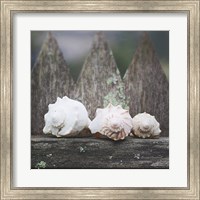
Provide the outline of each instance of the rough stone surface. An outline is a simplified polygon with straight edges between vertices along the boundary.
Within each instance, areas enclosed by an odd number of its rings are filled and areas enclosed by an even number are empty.
[[[164,169],[169,168],[169,139],[166,137],[162,137],[158,139],[140,139],[136,138],[128,137],[123,141],[115,142],[109,139],[99,139],[91,137],[89,138],[55,138],[50,136],[46,137],[32,136],[31,143],[31,168],[38,168],[39,163],[45,163],[45,168],[52,169],[54,168],[59,169],[77,168],[78,169],[136,169]]]
[[[121,104],[123,108],[127,108],[125,97],[125,91],[124,84],[121,79],[120,73],[117,67],[113,56],[112,51],[109,47],[108,43],[105,38],[104,34],[102,32],[98,32],[95,36],[93,44],[90,52],[84,63],[83,67],[76,84],[76,90],[74,98],[79,100],[85,105],[90,117],[92,118],[95,116],[95,112],[97,108],[102,108],[108,105],[108,103],[113,103],[114,105]]]
[[[49,33],[41,49],[40,53],[31,73],[31,128],[32,134],[37,134],[41,133],[44,126],[44,115],[48,110],[48,104],[55,102],[57,97],[70,96],[71,91],[73,91],[73,80],[70,75],[69,69],[67,66],[61,51],[58,46],[56,39]]]
[[[124,78],[126,94],[130,99],[129,103],[130,113],[133,117],[134,116],[139,113],[144,112],[150,113],[150,114],[155,116],[157,120],[160,124],[162,132],[162,136],[168,136],[169,130],[169,84],[166,76],[161,66],[153,46],[147,33],[144,33],[143,38],[142,38],[138,47],[134,55],[133,59],[126,72]]]

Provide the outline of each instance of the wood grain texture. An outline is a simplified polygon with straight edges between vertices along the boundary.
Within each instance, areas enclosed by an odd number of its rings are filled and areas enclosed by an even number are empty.
[[[133,59],[126,72],[124,77],[124,81],[126,90],[126,94],[130,99],[129,103],[130,113],[133,116],[139,113],[144,112],[150,113],[150,114],[155,116],[159,123],[160,123],[162,132],[161,135],[167,136],[169,132],[169,84],[165,74],[161,66],[153,46],[149,37],[147,33],[144,33],[141,40],[139,45],[134,55]]]
[[[159,169],[169,168],[169,139],[165,137],[157,139],[142,139],[127,137],[124,141],[120,141],[116,142],[109,139],[83,138],[64,138],[46,137],[32,136],[31,149],[31,164],[32,168],[37,168],[37,164],[44,160],[46,164],[45,168],[51,169],[68,168],[90,169],[94,168],[99,169],[103,168],[112,169],[123,169],[127,168],[134,169]]]
[[[62,97],[66,95],[70,97],[71,95],[71,91],[73,91],[73,80],[70,75],[69,69],[64,59],[61,51],[59,48],[56,40],[51,33],[49,33],[41,49],[40,53],[36,62],[32,70],[31,77],[31,130],[32,134],[40,134],[44,126],[44,115],[48,110],[48,104],[55,102],[57,97]]]

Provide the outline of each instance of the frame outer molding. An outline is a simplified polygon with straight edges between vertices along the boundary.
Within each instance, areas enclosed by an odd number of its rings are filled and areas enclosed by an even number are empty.
[[[0,144],[1,142],[0,151],[1,155],[0,159],[1,167],[1,184],[0,195],[1,199],[200,199],[199,188],[200,181],[199,172],[199,156],[200,148],[199,129],[200,111],[199,107],[200,97],[199,99],[200,84],[199,77],[200,73],[199,58],[200,49],[199,42],[199,17],[200,1],[196,0],[192,1],[188,0],[183,0],[179,1],[173,0],[166,1],[162,0],[154,1],[136,1],[132,0],[126,1],[121,0],[117,1],[78,1],[74,0],[64,1],[28,1],[30,0],[20,1],[16,0],[10,1],[1,0],[1,57],[0,80],[1,93],[0,100],[0,119],[1,131]],[[13,66],[12,61],[12,28],[13,24],[12,17],[14,13],[19,12],[64,12],[62,11],[78,12],[76,11],[87,12],[135,12],[188,12],[188,18],[188,101],[188,157],[189,163],[188,184],[188,188],[162,188],[158,189],[150,188],[125,188],[121,189],[115,188],[65,188],[61,189],[57,188],[13,188],[12,183],[12,125],[13,98],[12,79]]]

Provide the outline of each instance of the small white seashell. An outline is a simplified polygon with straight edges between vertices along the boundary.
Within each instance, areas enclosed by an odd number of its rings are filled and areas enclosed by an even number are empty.
[[[62,99],[58,97],[56,102],[53,104],[49,104],[48,109],[49,109],[47,113],[46,113],[44,117],[45,123],[45,128],[44,126],[43,131],[46,135],[47,134],[49,133],[58,137],[67,136],[74,136],[78,134],[79,132],[85,128],[87,128],[90,122],[87,111],[83,104],[77,101],[71,99],[65,96]]]
[[[95,133],[99,133],[108,137],[114,140],[123,140],[131,132],[132,126],[132,119],[128,111],[128,110],[123,109],[121,106],[114,106],[111,104],[109,104],[106,108],[102,109],[97,109],[96,111],[96,115],[93,121],[90,123],[89,128],[93,134]]]
[[[155,117],[145,112],[144,113],[140,113],[136,115],[133,119],[133,130],[134,134],[138,137],[145,138],[155,138],[159,137],[160,133],[161,133],[160,126],[160,125],[155,118]]]

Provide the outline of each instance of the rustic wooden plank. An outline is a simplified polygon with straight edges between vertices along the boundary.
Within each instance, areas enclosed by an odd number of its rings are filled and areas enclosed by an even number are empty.
[[[51,33],[49,33],[41,49],[40,53],[31,73],[31,128],[32,134],[37,134],[41,133],[44,126],[44,115],[48,110],[48,104],[55,102],[57,97],[62,97],[66,95],[70,97],[72,96],[71,91],[73,91],[73,79],[71,78],[68,66],[67,66],[62,53],[59,48],[56,40]]]
[[[101,108],[106,107],[109,103],[113,103],[115,105],[122,105],[123,108],[127,108],[127,103],[125,97],[125,89],[124,84],[121,79],[120,73],[116,65],[115,59],[114,59],[112,51],[109,46],[104,36],[103,32],[98,32],[95,36],[93,44],[90,52],[84,63],[83,67],[76,84],[76,90],[74,98],[79,100],[85,105],[91,119],[95,116],[95,112],[97,108]]]
[[[133,59],[126,72],[124,78],[126,93],[130,100],[129,102],[130,114],[133,116],[141,112],[147,112],[155,116],[160,123],[162,132],[161,135],[168,136],[169,130],[169,84],[166,76],[161,66],[153,46],[149,37],[147,33],[144,33],[139,45],[134,55]]]
[[[70,168],[87,169],[101,169],[105,168],[112,169],[116,168],[121,169],[129,168],[132,169],[160,169],[169,168],[169,141],[168,137],[162,137],[158,139],[140,139],[136,138],[128,137],[123,141],[115,142],[109,139],[98,139],[90,137],[86,138],[56,138],[51,136],[41,137],[36,136],[32,136],[31,143],[31,164],[32,168],[44,167],[50,169],[56,168],[57,169],[66,169]]]

